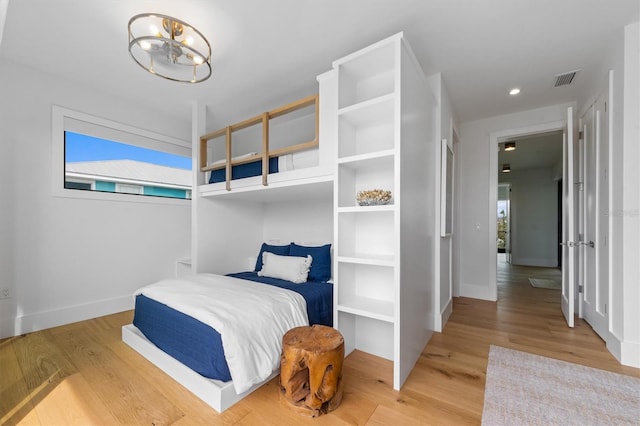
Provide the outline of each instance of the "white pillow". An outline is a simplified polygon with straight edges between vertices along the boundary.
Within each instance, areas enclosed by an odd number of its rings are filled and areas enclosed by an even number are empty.
[[[281,256],[265,251],[263,254],[263,264],[262,268],[258,273],[259,276],[269,277],[282,279],[297,283],[302,283],[306,282],[312,261],[312,256],[303,257],[289,256]]]

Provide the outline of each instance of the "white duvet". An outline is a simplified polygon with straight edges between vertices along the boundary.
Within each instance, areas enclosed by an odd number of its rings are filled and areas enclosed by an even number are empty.
[[[135,292],[135,295],[142,294],[196,319],[212,327],[219,332],[235,390],[239,394],[264,381],[279,367],[281,349],[283,336],[289,329],[308,324],[305,299],[299,294],[286,289],[231,277],[212,274],[200,274],[187,276],[179,279],[168,279],[144,287]]]

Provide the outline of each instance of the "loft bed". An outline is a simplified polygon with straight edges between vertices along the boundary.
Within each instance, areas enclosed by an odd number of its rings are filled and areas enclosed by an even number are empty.
[[[319,95],[315,94],[243,121],[206,134],[200,137],[199,156],[199,170],[206,174],[208,184],[201,186],[201,194],[223,193],[248,186],[265,187],[274,182],[278,183],[286,181],[302,180],[331,174],[319,167],[319,152],[321,148],[319,142]],[[313,126],[313,138],[283,146],[281,141],[276,139],[270,140],[270,133],[278,126],[273,124],[273,120],[281,117],[285,120],[310,107],[315,107]],[[233,136],[242,130],[261,126],[260,148],[246,151],[236,155],[234,151],[239,151],[241,142]],[[213,147],[220,151],[221,142],[225,143],[223,158],[212,158]]]
[[[189,275],[178,279],[163,280],[140,289],[135,293],[135,307],[133,323],[122,327],[122,340],[217,411],[223,411],[278,374],[282,335],[289,329],[299,325],[318,324],[331,326],[333,322],[333,286],[329,283],[331,263],[330,244],[318,247],[300,246],[293,243],[285,246],[262,245],[254,271],[226,275],[206,274]],[[306,262],[305,276],[300,275],[299,267]]]

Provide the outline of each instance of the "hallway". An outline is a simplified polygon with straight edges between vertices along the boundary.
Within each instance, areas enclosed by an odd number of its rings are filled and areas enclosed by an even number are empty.
[[[560,309],[561,291],[534,287],[529,283],[529,277],[553,279],[561,282],[561,271],[556,268],[513,266],[502,260],[497,265],[498,302],[493,302],[460,297],[454,299],[453,312],[442,333],[435,333],[427,346],[412,375],[427,375],[429,393],[454,406],[457,415],[472,412],[478,421],[482,412],[486,369],[490,344],[500,346],[636,377],[640,377],[640,370],[622,365],[608,351],[603,341],[584,320],[576,318],[574,329],[568,327]],[[448,420],[456,419],[452,415]]]
[[[529,278],[549,279],[562,284],[562,271],[558,268],[537,267],[512,265],[507,262],[504,254],[497,254],[497,271],[498,303],[500,307],[514,306],[521,306],[525,309],[531,309],[531,313],[538,315],[562,316],[560,310],[560,302],[561,290],[538,288],[531,285]],[[546,309],[542,312],[538,311],[543,307],[538,305],[545,305]]]

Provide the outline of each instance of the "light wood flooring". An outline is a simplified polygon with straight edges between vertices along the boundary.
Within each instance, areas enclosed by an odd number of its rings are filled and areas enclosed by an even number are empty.
[[[498,303],[462,298],[455,299],[453,313],[442,333],[435,333],[401,391],[392,390],[392,367],[390,362],[356,351],[346,358],[343,373],[345,386],[343,402],[336,411],[315,419],[301,417],[280,405],[277,377],[222,414],[217,413],[127,346],[121,340],[121,326],[132,321],[131,311],[46,330],[0,341],[0,424],[57,425],[69,424],[194,425],[280,425],[297,424],[332,425],[352,424],[385,425],[438,424],[480,424],[489,344],[494,344],[634,376],[640,378],[640,370],[622,366],[607,351],[604,344],[585,322],[577,320],[575,329],[567,329],[559,307],[560,294],[559,290],[537,289],[528,284],[528,277],[559,277],[559,270],[539,268],[514,267],[500,262],[498,272]]]

